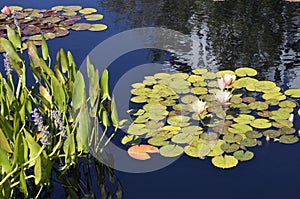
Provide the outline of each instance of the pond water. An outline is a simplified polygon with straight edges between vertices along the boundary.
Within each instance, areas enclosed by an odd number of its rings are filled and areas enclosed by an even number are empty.
[[[108,30],[97,33],[86,31],[72,31],[68,37],[50,40],[48,44],[52,55],[61,47],[67,50],[71,50],[78,65],[84,60],[88,53],[102,41],[118,33],[135,28],[152,26],[172,29],[187,35],[197,42],[193,49],[193,56],[180,57],[163,51],[155,51],[151,49],[138,50],[127,54],[121,57],[110,65],[110,89],[113,89],[122,75],[137,65],[148,63],[161,63],[165,65],[161,70],[175,70],[168,65],[175,66],[178,71],[185,71],[201,66],[213,71],[224,69],[234,69],[240,67],[254,67],[258,72],[259,78],[273,81],[283,88],[294,87],[300,87],[300,38],[300,3],[289,3],[282,1],[267,0],[263,1],[227,1],[223,2],[184,0],[179,1],[161,0],[92,0],[86,1],[64,0],[57,2],[27,0],[29,1],[11,0],[8,5],[19,5],[25,8],[29,7],[50,9],[53,5],[81,5],[85,7],[94,7],[104,14],[103,22],[109,26]],[[141,198],[145,199],[156,198],[217,198],[297,198],[299,194],[300,176],[299,170],[300,166],[300,144],[286,145],[272,142],[254,149],[255,158],[233,169],[227,170],[218,169],[212,166],[210,160],[199,160],[184,155],[167,167],[153,172],[137,174],[115,171],[122,185],[125,199]],[[299,117],[296,117],[296,129],[300,129]],[[134,81],[140,81],[144,77],[137,74]],[[8,2],[0,1],[2,7]],[[113,140],[118,143],[119,135]],[[147,73],[156,73],[148,70]]]

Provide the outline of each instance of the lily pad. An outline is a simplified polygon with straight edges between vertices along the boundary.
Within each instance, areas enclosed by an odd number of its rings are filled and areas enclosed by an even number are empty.
[[[267,110],[269,106],[268,105],[267,103],[263,102],[253,102],[248,105],[248,106],[250,109],[264,111],[262,110]]]
[[[287,90],[283,93],[286,95],[294,98],[300,98],[300,89],[298,88],[292,88]]]
[[[250,123],[251,126],[258,129],[266,129],[271,127],[272,125],[269,120],[265,119],[256,119]]]
[[[78,23],[71,26],[72,31],[73,30],[77,30],[75,31],[82,30],[89,30],[87,29],[91,28],[92,25],[87,23]]]
[[[221,149],[227,153],[232,153],[238,150],[240,147],[238,144],[233,144],[225,143],[221,145]]]
[[[257,100],[253,97],[245,97],[241,99],[244,101],[242,102],[250,103],[254,102]]]
[[[141,135],[147,134],[145,133],[149,132],[149,129],[144,128],[147,126],[144,124],[136,124],[134,123],[130,125],[127,131],[128,134],[140,136]]]
[[[212,164],[217,167],[220,168],[224,169],[231,168],[237,166],[238,162],[238,160],[233,156],[227,155],[223,155],[225,156],[217,156],[213,158],[212,159]]]
[[[173,126],[181,126],[183,122],[184,123],[185,123],[189,122],[190,118],[190,117],[179,115],[177,116],[172,116],[167,119],[168,124],[172,125]]]
[[[91,14],[89,15],[85,15],[85,19],[88,21],[95,21],[103,19],[103,15],[101,14]]]
[[[128,151],[129,156],[130,156],[135,159],[140,160],[147,160],[151,158],[149,154],[147,153],[158,153],[159,151],[160,150],[156,147],[148,145],[136,145],[129,148]]]
[[[180,155],[184,152],[184,150],[181,146],[175,145],[166,145],[162,147],[161,147],[159,151],[162,156],[167,157],[176,157]]]
[[[198,143],[200,144],[187,146],[184,148],[184,152],[188,155],[192,157],[194,157],[199,158],[204,157],[210,153],[211,149],[208,145],[202,143]]]
[[[294,108],[298,105],[296,103],[290,100],[286,100],[279,103],[279,105],[280,107],[285,108]]]
[[[109,27],[107,25],[103,24],[92,24],[90,28],[87,30],[94,31],[102,31],[107,29]]]
[[[202,75],[208,72],[209,71],[205,68],[199,68],[192,70],[192,72],[193,74]]]
[[[227,130],[232,133],[241,134],[245,133],[249,131],[252,131],[253,130],[252,127],[248,126],[250,125],[244,124],[234,124],[230,126],[232,127]]]
[[[228,133],[223,136],[223,140],[224,140],[229,143],[231,143],[240,142],[243,138],[241,135],[232,133]]]
[[[149,138],[148,142],[150,145],[157,146],[164,146],[169,144],[169,142],[168,140],[167,142],[165,137],[154,137],[150,139]]]
[[[247,132],[246,133],[246,137],[248,138],[257,139],[262,137],[263,135],[260,133],[256,131],[249,131]]]
[[[251,115],[242,114],[241,113],[238,117],[233,119],[234,121],[240,124],[250,124],[255,118],[255,117]]]
[[[257,71],[255,69],[247,67],[243,67],[245,68],[239,68],[235,70],[236,75],[240,77],[251,76],[255,76],[257,75]]]
[[[137,136],[131,135],[128,135],[124,136],[122,140],[121,139],[121,143],[124,145],[128,145],[131,146],[136,145],[141,143],[141,138],[140,140]]]
[[[243,150],[239,150],[239,151],[234,152],[233,156],[240,161],[247,161],[251,160],[254,156],[254,153],[250,151],[246,151],[244,152]]]
[[[271,138],[276,138],[280,136],[282,134],[277,130],[267,130],[263,132],[264,136]]]
[[[299,140],[300,139],[296,136],[292,135],[282,135],[279,140],[280,143],[289,144],[293,144],[298,142]]]
[[[185,133],[182,133],[175,135],[172,139],[171,141],[174,143],[179,144],[185,144],[191,142],[193,140],[194,136],[190,134]]]
[[[250,138],[247,138],[243,139],[240,143],[240,145],[247,147],[255,147],[257,144],[257,140],[255,139]]]
[[[98,11],[96,10],[98,9],[92,8],[84,8],[80,10],[79,9],[79,13],[86,15],[92,14]]]

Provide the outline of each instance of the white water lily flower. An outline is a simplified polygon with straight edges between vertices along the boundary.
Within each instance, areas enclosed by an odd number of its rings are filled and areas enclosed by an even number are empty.
[[[223,89],[227,86],[226,85],[222,77],[221,79],[217,79],[219,88],[222,90],[225,90]]]
[[[193,104],[191,105],[194,112],[198,113],[196,114],[201,114],[207,109],[206,102],[202,102],[204,101],[198,99],[197,101],[193,102]]]
[[[222,104],[231,104],[227,102],[231,99],[232,95],[229,91],[222,90],[218,90],[220,91],[217,91],[215,95],[214,95],[217,100]]]

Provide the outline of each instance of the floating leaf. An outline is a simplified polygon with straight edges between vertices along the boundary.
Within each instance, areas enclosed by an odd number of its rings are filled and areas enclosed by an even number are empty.
[[[299,141],[299,138],[297,136],[291,135],[282,135],[279,140],[280,143],[289,144],[293,144]]]
[[[193,140],[194,136],[190,134],[185,133],[181,133],[176,135],[172,138],[172,142],[176,143],[177,144],[183,144],[191,142]]]
[[[107,29],[108,28],[107,25],[103,24],[92,24],[90,28],[87,30],[94,31],[102,31]]]
[[[159,151],[162,156],[167,157],[176,157],[180,155],[184,152],[184,150],[181,146],[175,145],[166,145],[162,147],[161,147]]]
[[[239,68],[235,70],[236,75],[241,77],[250,76],[255,76],[257,75],[257,71],[256,70],[252,68],[245,67],[243,68]]]
[[[290,96],[294,98],[300,98],[300,89],[298,88],[293,88],[286,90],[284,93],[285,95]]]
[[[124,145],[128,145],[132,146],[135,145],[140,144],[141,140],[141,138],[140,140],[137,136],[131,135],[127,135],[126,137],[125,135],[121,141],[122,144]]]
[[[240,147],[238,144],[234,144],[224,143],[221,145],[221,149],[227,153],[232,153],[238,150]]]
[[[250,109],[260,110],[261,111],[269,109],[268,108],[268,104],[264,102],[253,102],[248,105]]]
[[[87,15],[97,12],[97,9],[93,8],[84,8],[80,10],[79,9],[79,13],[86,15]]]
[[[130,125],[127,132],[128,134],[140,136],[141,135],[143,135],[149,132],[149,129],[144,128],[147,126],[144,124],[136,124],[134,123]]]
[[[233,156],[240,161],[247,161],[251,160],[254,156],[254,153],[250,151],[245,151],[245,152],[241,150],[237,150],[239,151],[234,152]]]
[[[156,147],[148,145],[136,145],[129,148],[128,151],[129,156],[130,156],[135,159],[140,160],[146,160],[151,158],[149,154],[147,153],[158,153],[159,151],[160,150]]]
[[[244,139],[239,143],[243,146],[248,147],[255,147],[257,144],[257,140],[255,139],[250,138],[246,138]]]
[[[184,148],[184,152],[188,155],[192,157],[195,157],[200,158],[204,157],[210,153],[211,149],[209,146],[203,143],[199,143],[198,145],[194,146],[193,145],[187,146]]]
[[[154,146],[164,146],[169,144],[169,141],[166,141],[166,137],[154,137],[150,139],[149,138],[148,143]]]
[[[233,156],[226,155],[222,156],[217,156],[213,158],[212,159],[212,164],[217,167],[220,168],[225,169],[234,167],[238,164],[238,160]]]
[[[232,133],[236,133],[238,134],[245,133],[249,131],[250,131],[254,130],[248,125],[244,124],[234,124],[230,126],[233,128],[229,128],[228,131]]]
[[[85,19],[88,21],[95,21],[103,19],[103,15],[101,14],[93,14],[89,15],[85,15]]]
[[[266,129],[271,127],[272,125],[269,120],[265,119],[256,119],[249,124],[253,127],[254,127],[258,129]]]
[[[281,135],[279,131],[275,130],[267,130],[263,132],[264,136],[271,138],[276,138],[280,136]]]
[[[87,30],[92,27],[92,25],[87,23],[78,23],[71,26],[72,31],[73,30],[77,30],[75,31],[82,30]]]
[[[233,119],[234,121],[240,124],[250,124],[255,118],[255,117],[251,115],[242,114],[241,113],[238,117]]]
[[[263,135],[260,133],[256,131],[249,131],[247,132],[246,133],[246,137],[248,138],[257,139],[262,137]]]

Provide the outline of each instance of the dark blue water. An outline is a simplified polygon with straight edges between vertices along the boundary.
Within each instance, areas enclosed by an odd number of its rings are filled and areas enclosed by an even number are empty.
[[[62,47],[66,50],[71,50],[79,66],[89,52],[101,42],[111,36],[123,31],[138,27],[153,26],[165,27],[179,31],[196,39],[202,44],[198,46],[201,65],[212,70],[221,69],[232,69],[244,66],[250,66],[259,70],[260,78],[274,81],[283,88],[292,87],[300,87],[300,55],[300,4],[281,1],[236,1],[220,2],[185,0],[180,1],[144,0],[106,0],[56,1],[12,0],[8,1],[1,1],[0,6],[7,5],[20,5],[24,7],[43,8],[50,8],[55,5],[81,5],[85,7],[95,7],[105,16],[102,22],[110,26],[107,31],[97,33],[86,31],[71,31],[70,35],[64,38],[59,38],[49,41],[50,53],[54,56],[57,50]],[[235,169],[223,170],[213,167],[209,160],[199,160],[184,156],[165,168],[154,172],[141,174],[133,174],[115,171],[123,187],[125,199],[156,199],[223,198],[299,198],[300,176],[300,144],[288,145],[277,143],[269,143],[254,149],[255,158],[248,162],[239,164]],[[162,56],[157,60],[153,55],[153,50],[142,50],[127,54],[116,61],[110,66],[111,90],[122,75],[133,67],[143,63],[156,62],[161,63],[170,58],[169,56]],[[194,67],[197,63],[184,60],[180,62],[183,68],[188,65]],[[300,130],[299,117],[296,117],[296,128]],[[175,61],[181,58],[173,57]]]

